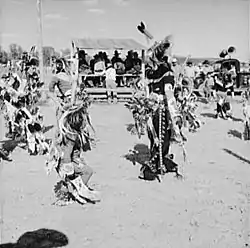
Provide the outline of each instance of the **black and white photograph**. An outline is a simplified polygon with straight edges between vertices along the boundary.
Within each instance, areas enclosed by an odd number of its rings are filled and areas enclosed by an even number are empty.
[[[0,248],[181,248],[237,248],[250,247],[250,0],[0,0]]]

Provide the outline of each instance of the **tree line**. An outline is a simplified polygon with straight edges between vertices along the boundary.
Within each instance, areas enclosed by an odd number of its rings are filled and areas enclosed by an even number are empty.
[[[0,46],[0,63],[5,64],[9,61],[22,59],[23,55],[24,52],[28,52],[30,51],[25,51],[21,46],[15,43],[13,43],[9,45],[8,50],[4,50],[3,47]],[[70,55],[70,50],[69,48],[63,49],[59,52],[54,49],[56,48],[49,46],[44,46],[43,49],[43,60],[44,66],[50,66],[51,64],[51,60],[52,58],[56,58],[62,56],[66,56]],[[38,51],[35,51],[34,56],[38,58]]]

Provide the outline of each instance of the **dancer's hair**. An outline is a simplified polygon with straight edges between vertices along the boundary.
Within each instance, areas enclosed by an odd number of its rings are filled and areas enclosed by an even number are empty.
[[[86,120],[84,116],[86,114],[86,110],[83,109],[85,108],[80,108],[76,110],[71,112],[67,115],[65,119],[69,126],[71,130],[71,131],[75,132],[80,133],[85,124],[86,127],[86,123],[85,120]]]

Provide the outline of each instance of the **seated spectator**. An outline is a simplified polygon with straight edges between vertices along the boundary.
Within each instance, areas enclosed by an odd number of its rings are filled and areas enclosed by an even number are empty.
[[[132,51],[128,51],[125,62],[125,68],[127,73],[131,73],[130,72],[133,68],[133,53]]]
[[[94,74],[101,75],[103,75],[105,73],[105,69],[106,69],[105,63],[101,54],[102,53],[99,53],[94,65]]]
[[[133,70],[134,68],[136,73],[140,73],[141,72],[141,68],[142,62],[140,58],[139,57],[137,52],[134,52],[133,55]]]
[[[122,59],[119,57],[120,53],[119,54],[117,50],[114,53],[114,55],[112,59],[111,59],[113,66],[116,71],[116,74],[119,75],[125,74],[125,65]],[[118,87],[122,86],[123,84],[123,77],[117,77],[116,80]]]
[[[106,68],[107,66],[107,65],[111,63],[111,62],[106,53],[107,52],[103,52],[102,55],[105,65]]]
[[[112,57],[111,61],[113,65],[118,62],[123,63],[123,60],[119,57],[120,53],[116,50],[115,50],[113,58]]]
[[[98,58],[98,56],[96,53],[90,61],[90,68],[93,74],[94,74],[94,66]]]
[[[79,68],[81,72],[82,70],[82,72],[86,70],[86,69],[90,69],[89,64],[87,62],[86,57],[87,53],[83,50],[80,50],[78,55],[79,57]]]
[[[94,65],[94,74],[102,76],[104,75],[106,68],[104,60],[101,51],[98,55],[98,57]],[[96,82],[98,87],[102,85],[102,82],[104,78],[102,77],[98,77]]]

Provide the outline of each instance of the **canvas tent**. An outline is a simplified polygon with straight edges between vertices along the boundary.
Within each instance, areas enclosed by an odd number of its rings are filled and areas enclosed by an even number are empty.
[[[78,55],[77,51],[82,50],[139,50],[141,51],[142,63],[142,77],[145,77],[145,66],[144,61],[145,55],[144,57],[145,52],[144,52],[147,48],[133,39],[96,39],[86,38],[84,39],[73,39],[72,42],[72,47],[71,58],[73,59],[74,55],[78,56]],[[80,82],[83,75],[81,74],[79,76]]]
[[[94,39],[87,38],[83,39],[73,39],[72,42],[72,48],[71,57],[73,61],[75,56],[76,60],[78,60],[78,52],[81,50],[99,50],[104,51],[113,50],[121,50],[125,51],[134,50],[141,51],[142,63],[142,75],[141,73],[142,78],[145,78],[145,62],[144,64],[145,56],[145,51],[147,48],[133,39]],[[131,97],[131,91],[132,90],[123,88],[122,90],[121,88],[120,96],[122,97],[126,95]],[[102,91],[101,93],[104,97],[105,95],[105,89],[88,89],[92,92],[88,92],[93,95],[97,93],[97,91]],[[89,75],[79,74],[78,76],[80,84],[81,84],[82,78],[86,76],[96,76],[94,75]],[[123,76],[128,77],[133,75],[131,75],[125,74],[121,76]],[[119,97],[119,93],[118,91],[118,95]],[[78,64],[77,67],[78,69]]]
[[[73,39],[73,41],[72,41],[76,48],[80,49],[81,50],[90,50],[88,49],[95,50],[140,50],[142,51],[147,49],[147,48],[136,41],[132,39],[92,39],[86,38],[88,39]]]

